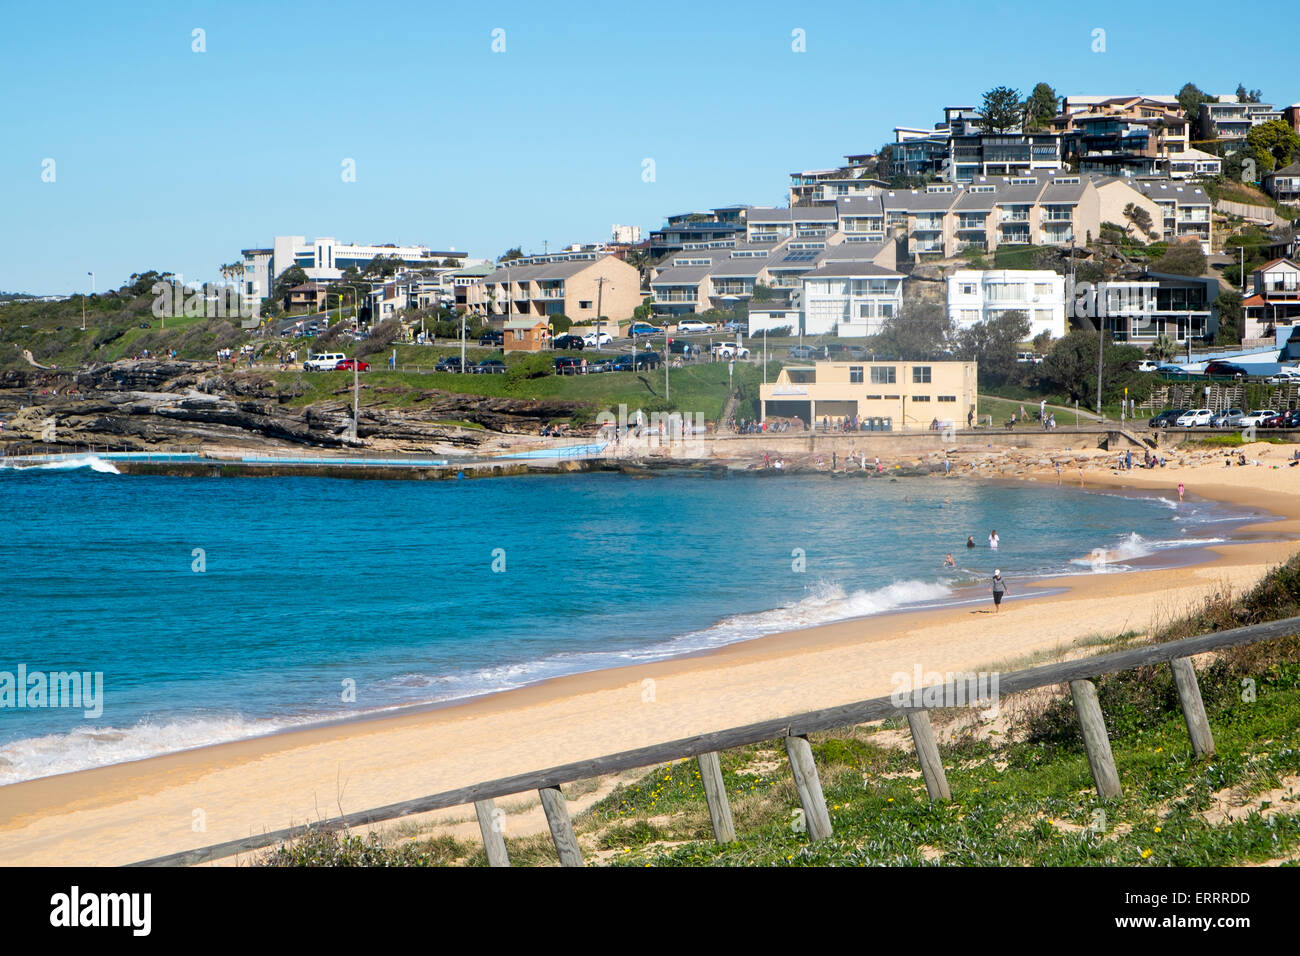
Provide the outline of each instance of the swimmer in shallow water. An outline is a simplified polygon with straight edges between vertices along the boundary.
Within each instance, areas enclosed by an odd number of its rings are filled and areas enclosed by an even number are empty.
[[[951,553],[947,553],[945,557],[944,564],[945,567],[955,567],[955,561]]]
[[[966,544],[966,548],[975,548],[976,546],[974,541],[973,536],[968,536]]]

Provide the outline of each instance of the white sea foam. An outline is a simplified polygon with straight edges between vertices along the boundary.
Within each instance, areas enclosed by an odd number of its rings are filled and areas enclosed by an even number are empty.
[[[51,734],[0,744],[0,785],[31,779],[130,761],[203,746],[261,735],[322,718],[248,719],[233,717],[201,717],[164,721],[143,720],[131,727],[116,727],[91,724],[68,733]]]
[[[1150,540],[1133,531],[1119,540],[1115,546],[1094,548],[1086,557],[1071,559],[1071,564],[1088,568],[1095,573],[1105,573],[1130,569],[1124,562],[1152,555],[1157,552],[1171,549],[1222,543],[1227,539],[1219,538],[1182,538],[1166,540]]]
[[[23,471],[62,471],[87,468],[100,473],[113,474],[121,474],[116,466],[96,455],[77,455],[77,456],[30,465],[10,465],[14,470]]]

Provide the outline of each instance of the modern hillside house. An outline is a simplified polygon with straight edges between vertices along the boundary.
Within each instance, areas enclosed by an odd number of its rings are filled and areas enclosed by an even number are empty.
[[[1052,128],[1061,135],[1064,155],[1076,163],[1080,172],[1130,177],[1171,175],[1171,159],[1189,149],[1189,124],[1177,104],[1140,96],[1097,99],[1086,104],[1077,104],[1052,119]]]
[[[892,170],[895,175],[918,176],[937,175],[948,183],[967,183],[982,177],[1029,175],[1062,168],[1061,135],[1053,130],[987,130],[981,112],[970,105],[945,107],[943,121],[930,130],[896,126]]]
[[[1263,180],[1264,191],[1278,201],[1293,204],[1300,203],[1300,159],[1281,168],[1267,174]]]
[[[950,317],[957,329],[967,329],[977,323],[997,318],[1009,312],[1022,312],[1030,323],[1029,339],[1046,332],[1056,339],[1066,335],[1065,277],[1052,270],[958,270],[947,278],[947,306]]]
[[[1219,280],[1148,272],[1132,280],[1113,280],[1076,288],[1072,296],[1067,288],[1067,305],[1077,324],[1084,328],[1094,328],[1099,315],[1115,341],[1147,347],[1163,334],[1176,344],[1213,341],[1218,331],[1218,315],[1215,303],[1219,293]]]
[[[847,361],[785,366],[773,383],[760,385],[761,419],[775,418],[800,419],[807,425],[838,425],[870,419],[888,419],[891,431],[925,431],[935,424],[961,426],[976,412],[977,364],[972,362],[935,362]]]
[[[590,251],[568,252],[529,257],[502,263],[491,274],[471,282],[467,287],[466,304],[471,311],[489,319],[563,315],[578,323],[587,323],[602,315],[615,322],[627,320],[640,302],[640,275],[637,269],[613,255]]]

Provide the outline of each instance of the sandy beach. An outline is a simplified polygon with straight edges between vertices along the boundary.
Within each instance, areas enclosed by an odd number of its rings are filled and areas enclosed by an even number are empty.
[[[1265,509],[1284,518],[1243,529],[1245,541],[1212,546],[1213,559],[1191,567],[1059,578],[1018,590],[995,616],[990,603],[885,615],[770,636],[686,658],[576,675],[453,705],[278,734],[0,787],[0,864],[112,866],[413,798],[483,780],[742,724],[889,693],[896,672],[1015,668],[1031,655],[1067,650],[1081,639],[1147,629],[1182,614],[1213,591],[1245,589],[1300,546],[1300,469],[1286,466],[1291,446],[1258,444],[1242,448],[1252,466],[1224,468],[1224,451],[1174,452],[1167,468],[1114,472],[1114,454],[1086,451],[1085,487],[1154,490],[1175,499],[1180,481],[1192,495]],[[1025,479],[1056,485],[1057,474],[1051,469]],[[1079,487],[1079,464],[1064,470],[1063,481]],[[1027,600],[1032,590],[1053,592]]]

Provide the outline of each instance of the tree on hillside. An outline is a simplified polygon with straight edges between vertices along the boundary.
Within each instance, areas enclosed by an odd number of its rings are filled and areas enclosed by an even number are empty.
[[[1023,109],[1018,90],[1002,86],[998,86],[986,92],[983,97],[983,104],[981,110],[983,128],[986,132],[997,133],[1004,133],[1018,128],[1022,122]]]
[[[1247,146],[1253,153],[1262,173],[1266,173],[1286,165],[1290,162],[1292,157],[1300,148],[1300,135],[1284,120],[1273,120],[1251,128],[1246,135]]]
[[[1038,129],[1046,128],[1050,120],[1057,114],[1059,106],[1059,98],[1053,88],[1045,82],[1040,82],[1034,88],[1025,104],[1025,111],[1030,127]]]
[[[953,324],[945,308],[937,302],[905,303],[901,311],[885,321],[880,332],[871,339],[871,347],[877,355],[894,357],[902,361],[917,361],[938,359],[946,355],[952,347],[954,335]]]
[[[1016,355],[1019,345],[1027,338],[1030,328],[1029,319],[1023,311],[1011,310],[977,323],[957,333],[958,354],[962,360],[978,362],[980,382],[999,384],[1006,381],[1016,369]]]
[[[1217,102],[1217,98],[1206,94],[1193,83],[1189,82],[1182,87],[1177,95],[1177,100],[1184,113],[1186,119],[1191,123],[1195,123],[1199,114],[1201,104],[1207,102]]]
[[[1221,292],[1214,302],[1219,321],[1215,344],[1224,345],[1240,344],[1242,325],[1242,297],[1239,291],[1229,289]]]
[[[296,286],[309,281],[307,274],[301,266],[295,264],[284,270],[275,280],[269,298],[277,302],[283,300],[289,290]]]
[[[1130,202],[1123,210],[1123,215],[1129,223],[1126,233],[1131,234],[1132,228],[1137,228],[1141,233],[1149,238],[1154,239],[1156,235],[1153,229],[1152,218],[1147,210]]]
[[[1162,256],[1151,263],[1150,267],[1153,272],[1190,276],[1200,276],[1204,274],[1207,266],[1206,257],[1198,242],[1189,241],[1187,242],[1176,242],[1170,245]]]
[[[523,254],[520,247],[516,246],[509,249],[499,257],[498,261],[503,263],[512,261],[523,258]]]
[[[1057,341],[1039,368],[1040,379],[1050,390],[1067,395],[1071,399],[1096,407],[1098,332],[1094,330],[1076,330]],[[1103,398],[1108,404],[1121,398],[1125,387],[1129,388],[1129,397],[1140,400],[1149,394],[1151,377],[1134,371],[1133,365],[1143,357],[1141,348],[1116,344],[1107,332],[1103,348]]]

